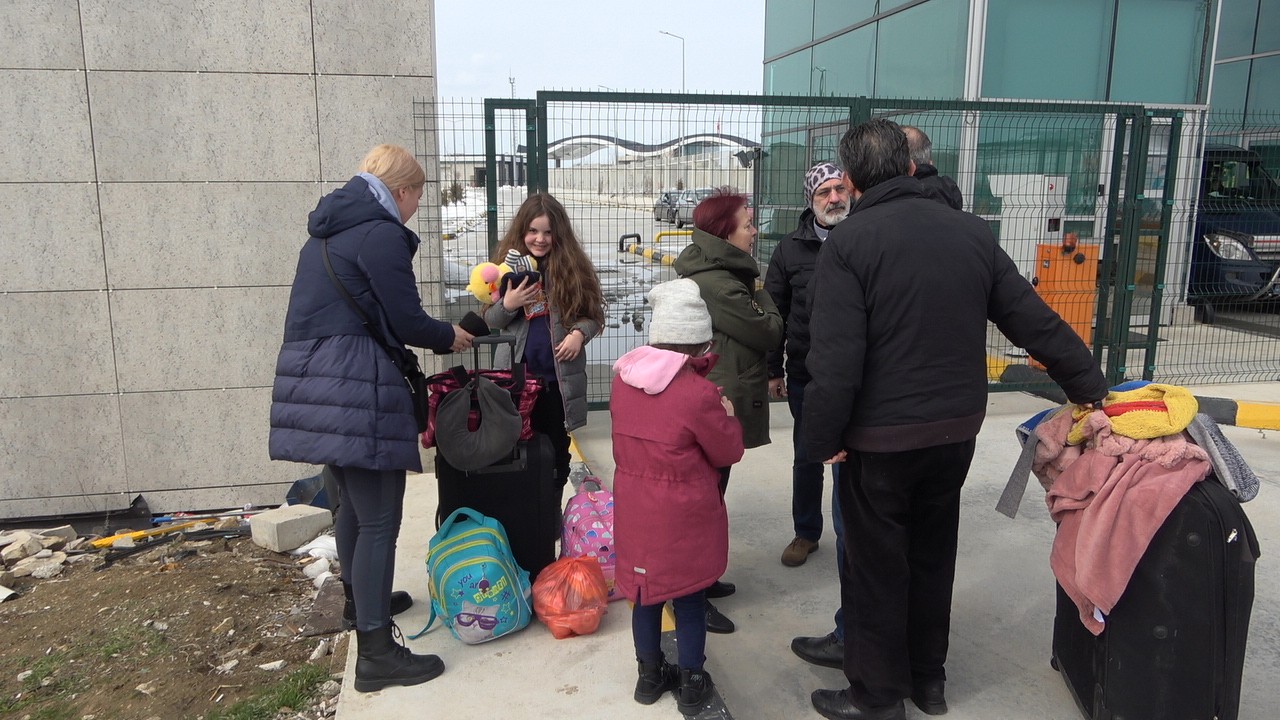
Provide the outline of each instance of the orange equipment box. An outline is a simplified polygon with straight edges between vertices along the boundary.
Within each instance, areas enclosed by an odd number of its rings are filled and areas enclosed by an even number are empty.
[[[1037,274],[1032,283],[1045,302],[1065,320],[1087,344],[1091,345],[1096,310],[1099,255],[1099,244],[1077,244],[1073,234],[1069,234],[1062,244],[1038,244],[1037,249]],[[1044,370],[1044,365],[1029,357],[1028,364]]]

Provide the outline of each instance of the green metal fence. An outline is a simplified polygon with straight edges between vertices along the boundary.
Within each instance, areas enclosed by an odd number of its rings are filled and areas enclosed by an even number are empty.
[[[1112,104],[566,92],[539,92],[536,98],[415,103],[419,154],[436,182],[421,215],[423,276],[441,279],[424,287],[424,297],[440,299],[430,311],[452,319],[480,305],[465,289],[467,270],[486,258],[529,189],[547,189],[565,204],[598,270],[608,305],[606,332],[588,346],[592,401],[606,401],[611,364],[619,355],[646,341],[646,289],[675,275],[668,262],[688,243],[690,212],[703,190],[728,185],[751,196],[761,233],[756,250],[763,271],[777,242],[795,227],[803,207],[802,173],[815,162],[835,159],[835,147],[849,125],[877,116],[917,126],[932,138],[934,165],[959,183],[967,210],[985,218],[1023,274],[1090,344],[1111,381],[1140,378],[1186,383],[1280,380],[1280,324],[1266,302],[1243,303],[1207,279],[1203,219],[1224,203],[1201,201],[1203,144],[1228,142],[1254,150],[1218,164],[1219,177],[1228,167],[1248,189],[1280,161],[1280,117],[1218,123],[1201,108],[1158,108]],[[988,351],[993,391],[1049,388],[1034,362],[991,327]],[[1241,252],[1264,265],[1280,260],[1280,235],[1260,227]]]

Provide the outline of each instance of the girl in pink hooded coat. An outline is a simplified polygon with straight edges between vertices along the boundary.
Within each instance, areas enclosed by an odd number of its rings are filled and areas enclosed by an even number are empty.
[[[741,426],[733,416],[733,406],[705,376],[718,359],[711,354],[712,322],[695,282],[682,279],[656,285],[648,294],[653,313],[649,326],[650,344],[628,352],[615,363],[610,405],[615,472],[615,546],[617,550],[617,589],[635,603],[631,620],[640,674],[633,697],[642,704],[650,704],[674,688],[680,712],[696,715],[712,692],[712,681],[703,669],[706,632],[704,590],[725,572],[728,552],[728,518],[719,486],[720,469],[740,461],[744,451]],[[674,604],[678,650],[678,669],[668,664],[660,649],[661,611],[668,599]]]

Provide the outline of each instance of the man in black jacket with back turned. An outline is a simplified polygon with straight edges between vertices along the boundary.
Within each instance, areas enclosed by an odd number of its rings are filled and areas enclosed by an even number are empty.
[[[963,210],[963,196],[956,182],[949,176],[940,175],[938,170],[932,163],[932,143],[928,135],[916,127],[907,125],[901,127],[907,138],[911,161],[916,165],[913,174],[921,183],[924,196],[945,204],[956,210]]]
[[[816,690],[811,699],[820,715],[843,720],[904,720],[906,696],[929,715],[946,713],[944,687],[961,493],[987,407],[986,338],[988,320],[1042,363],[1074,403],[1094,403],[1107,395],[1107,384],[1086,344],[1035,292],[997,242],[985,221],[926,198],[913,170],[905,134],[896,124],[879,118],[850,129],[839,144],[840,161],[859,201],[824,242],[812,285],[808,389],[803,418],[808,456],[842,463],[837,486],[846,537],[846,561],[840,572],[846,627],[844,671],[850,685],[846,690]]]

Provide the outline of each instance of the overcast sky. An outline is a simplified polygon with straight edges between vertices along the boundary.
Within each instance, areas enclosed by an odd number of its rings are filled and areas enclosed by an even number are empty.
[[[439,98],[511,97],[510,76],[515,78],[515,97],[532,99],[538,90],[600,90],[599,85],[618,90],[681,91],[681,41],[658,33],[662,29],[684,37],[686,91],[759,94],[762,89],[764,0],[736,0],[719,4],[691,0],[494,0],[475,2],[467,0],[435,0]]]

